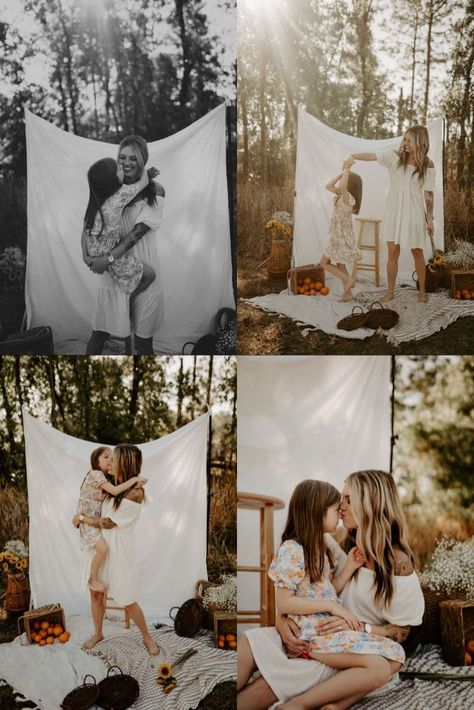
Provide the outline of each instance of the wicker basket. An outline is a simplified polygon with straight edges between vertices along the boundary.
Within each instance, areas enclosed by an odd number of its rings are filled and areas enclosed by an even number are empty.
[[[422,624],[419,630],[419,642],[424,644],[431,643],[441,645],[441,625],[439,603],[450,600],[453,596],[453,592],[448,593],[446,592],[434,591],[424,585],[422,587],[425,603],[425,611],[423,617]],[[463,596],[456,592],[456,596]]]
[[[205,610],[201,602],[197,598],[189,599],[180,606],[171,608],[169,615],[174,622],[174,628],[177,635],[185,637],[193,637],[204,627],[205,617]],[[172,612],[176,609],[178,610],[174,618]]]
[[[380,328],[385,329],[390,329],[397,325],[399,321],[399,315],[396,311],[384,307],[380,302],[377,301],[372,303],[367,314],[367,318],[365,324],[365,326],[372,329],[376,329]],[[376,304],[380,306],[380,309],[375,309]]]
[[[467,665],[465,658],[465,649],[467,641],[474,641],[474,601],[470,600],[448,600],[440,603],[441,634],[443,657],[446,662],[453,666],[460,666]]]
[[[337,324],[337,328],[342,330],[351,331],[366,326],[367,316],[368,318],[368,313],[364,311],[362,307],[358,305],[354,306],[350,315],[346,316],[340,320]],[[356,309],[360,309],[361,313],[355,313]]]
[[[72,691],[64,698],[60,706],[64,710],[87,710],[96,704],[99,697],[99,688],[94,677],[89,674],[84,677],[83,684]],[[87,678],[92,678],[93,683],[87,682]]]
[[[133,705],[139,697],[139,683],[133,676],[124,674],[118,666],[113,666],[109,668],[106,678],[100,681],[98,685],[99,693],[97,704],[106,710],[125,710]],[[120,674],[110,675],[111,671],[117,668]]]
[[[237,638],[237,616],[228,612],[222,611],[216,611],[214,615],[214,642],[216,647],[218,647],[219,636],[230,634],[232,634]],[[224,650],[236,650],[234,649],[230,649],[227,645]]]
[[[8,612],[21,612],[28,609],[30,600],[30,592],[28,579],[24,573],[18,574],[13,574],[9,573],[7,576],[7,584],[5,598],[5,607]]]
[[[21,622],[23,622],[28,642],[31,643],[31,636],[33,632],[33,624],[36,620],[40,622],[46,620],[51,621],[52,625],[59,624],[66,630],[64,611],[59,604],[50,604],[28,612],[19,618],[17,622],[18,633],[20,636],[21,643],[23,644],[23,640],[21,628]]]
[[[451,294],[454,298],[454,293],[457,291],[461,291],[465,289],[472,291],[474,290],[474,271],[469,271],[451,270]]]
[[[290,253],[290,240],[286,238],[282,239],[273,238],[269,257],[267,269],[269,276],[274,277],[284,277],[287,273],[291,258]]]
[[[438,268],[434,272],[429,269],[427,264],[426,266],[425,275],[425,290],[428,294],[436,291],[436,289],[443,286],[445,282],[445,270],[442,268]],[[412,273],[412,278],[416,285],[416,287],[419,291],[419,285],[418,280],[416,276],[416,271]]]
[[[312,265],[307,265],[290,269],[287,273],[289,292],[296,295],[298,294],[298,287],[302,285],[304,279],[309,277],[313,283],[318,281],[325,285],[325,270],[318,264],[314,264]]]

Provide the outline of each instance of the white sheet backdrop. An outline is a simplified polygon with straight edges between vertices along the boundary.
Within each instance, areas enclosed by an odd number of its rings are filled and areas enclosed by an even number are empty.
[[[161,171],[159,179],[166,191],[164,222],[157,233],[160,276],[163,296],[163,320],[154,338],[155,351],[178,354],[186,341],[195,341],[211,328],[216,311],[223,307],[233,307],[229,221],[228,212],[226,166],[225,108],[223,104],[175,135],[149,144],[149,166],[157,166]],[[83,218],[88,199],[87,170],[93,162],[105,156],[117,157],[117,145],[86,139],[66,132],[25,110],[28,183],[28,255],[26,285],[27,322],[29,327],[46,324],[52,326],[56,352],[81,353],[85,350],[64,349],[64,341],[72,340],[85,341],[89,338],[98,279],[83,263],[80,244]]]
[[[390,357],[380,356],[280,356],[276,357],[238,357],[238,490],[276,496],[288,502],[295,485],[306,478],[325,480],[342,489],[344,479],[351,472],[368,467],[388,470],[390,458]],[[239,564],[253,566],[258,564],[258,516],[252,511],[238,510],[238,550]],[[258,574],[239,573],[239,608],[258,609]],[[275,513],[275,542],[277,546],[286,518],[286,508]]]
[[[329,240],[329,226],[333,205],[333,196],[325,188],[325,184],[340,172],[344,158],[351,152],[372,152],[399,148],[402,137],[380,140],[367,140],[346,135],[327,126],[300,108],[298,116],[298,133],[295,183],[296,194],[294,208],[295,216],[293,252],[293,259],[296,266],[318,262]],[[375,162],[357,161],[352,170],[361,175],[363,182],[363,197],[359,217],[382,219],[389,180],[387,169]],[[443,118],[437,118],[427,126],[430,138],[430,155],[436,170],[436,188],[434,194],[434,221],[435,229],[434,240],[437,248],[444,249],[443,166]],[[411,277],[414,270],[413,260],[409,250],[402,250],[400,255],[398,281],[412,281]],[[380,263],[382,280],[386,281],[385,265],[387,256],[385,243],[381,243]],[[431,257],[431,244],[427,235],[426,239],[425,258]],[[366,228],[363,241],[373,240],[373,236]],[[355,232],[357,239],[360,224],[353,217]],[[372,273],[358,272],[361,277],[374,278]],[[369,263],[373,256],[366,254],[363,261]]]
[[[144,507],[137,525],[138,561],[141,576],[142,592],[139,601],[145,613],[157,616],[161,621],[170,623],[168,612],[172,606],[179,605],[193,595],[196,579],[207,578],[206,563],[206,467],[208,415],[203,415],[184,427],[156,441],[140,444],[143,455],[143,474],[148,480],[146,491],[148,502]],[[23,414],[25,438],[29,508],[30,580],[34,606],[60,601],[67,613],[89,613],[89,594],[80,585],[81,557],[78,532],[73,527],[71,521],[76,509],[80,485],[89,468],[90,452],[101,444],[81,440],[63,433],[31,416],[24,409]]]

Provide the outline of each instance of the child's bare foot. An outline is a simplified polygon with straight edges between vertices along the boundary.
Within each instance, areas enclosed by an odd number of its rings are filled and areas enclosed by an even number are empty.
[[[349,277],[343,280],[343,285],[344,289],[341,301],[345,302],[353,299],[354,297],[351,290],[355,283],[355,278]]]
[[[107,587],[98,580],[96,579],[92,579],[92,577],[89,581],[88,585],[91,590],[99,592],[104,593],[107,591]]]
[[[384,296],[380,298],[380,302],[383,303],[389,302],[390,301],[394,299],[394,293],[388,292],[384,295]]]
[[[156,644],[154,640],[150,637],[149,639],[144,639],[144,642],[149,654],[153,656],[159,655],[161,651],[160,647]]]
[[[345,290],[341,299],[341,302],[345,302],[350,301],[354,299],[354,296],[350,288],[347,290]]]
[[[104,638],[102,634],[94,634],[92,637],[83,643],[82,648],[85,650],[90,650],[98,643],[104,639],[102,638]]]
[[[420,292],[418,296],[419,301],[422,303],[427,303],[428,301],[428,297],[426,293],[422,292]]]

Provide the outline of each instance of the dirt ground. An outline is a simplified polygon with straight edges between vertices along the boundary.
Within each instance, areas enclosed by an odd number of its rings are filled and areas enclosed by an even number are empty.
[[[320,354],[343,355],[417,355],[472,354],[474,350],[474,317],[470,316],[460,318],[447,328],[425,339],[404,343],[399,346],[389,344],[385,336],[376,333],[371,337],[364,340],[352,340],[328,334],[318,330],[310,333],[305,337],[301,334],[301,329],[289,318],[281,318],[264,312],[239,300],[269,293],[278,293],[286,287],[285,278],[279,279],[269,278],[264,267],[257,272],[249,261],[239,258],[238,285],[238,353],[242,355],[293,355]]]

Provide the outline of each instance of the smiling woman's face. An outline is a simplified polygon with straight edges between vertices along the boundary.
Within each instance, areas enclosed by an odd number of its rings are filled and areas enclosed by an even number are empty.
[[[345,483],[342,493],[340,508],[341,515],[343,526],[347,529],[354,529],[358,527],[353,517],[351,509],[350,496],[350,492],[349,487],[347,483]]]
[[[124,182],[128,184],[135,182],[139,179],[141,172],[141,166],[133,146],[125,146],[120,151],[118,161],[119,164],[123,170]]]

